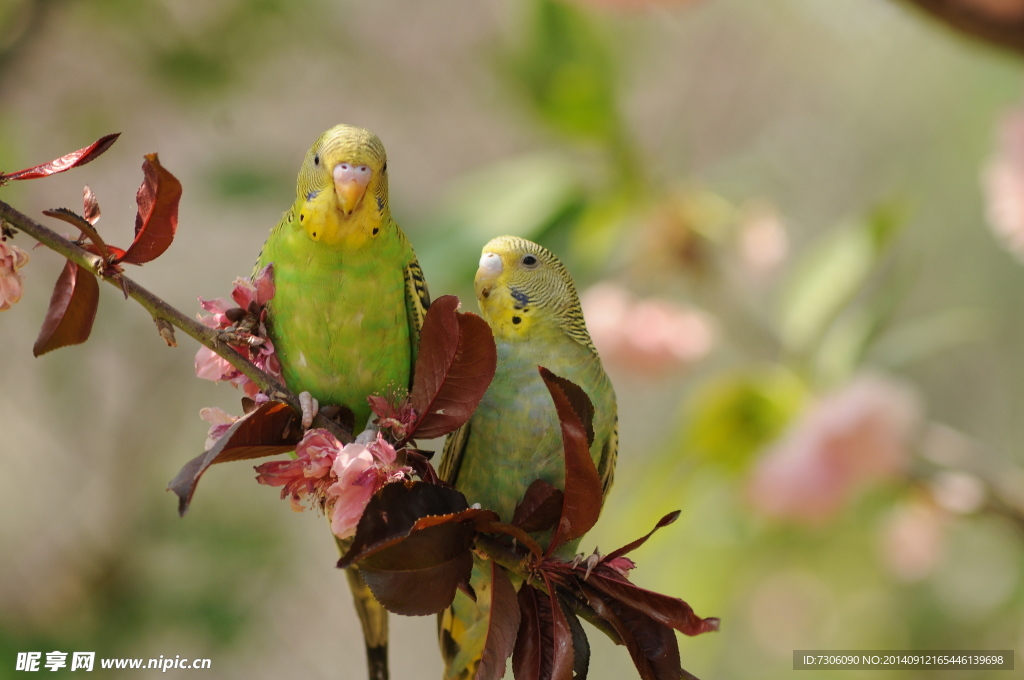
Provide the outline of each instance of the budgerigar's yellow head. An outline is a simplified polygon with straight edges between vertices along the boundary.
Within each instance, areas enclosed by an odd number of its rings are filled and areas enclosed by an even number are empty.
[[[571,276],[559,259],[547,249],[531,241],[516,236],[502,236],[492,240],[484,247],[475,279],[475,290],[482,313],[498,340],[522,340],[537,332],[560,330],[587,347],[593,347],[585,326],[577,293]]]
[[[383,144],[375,134],[362,128],[341,124],[323,133],[308,151],[297,180],[298,221],[310,240],[326,245],[359,248],[375,240],[390,224],[387,218],[388,206],[387,160]]]

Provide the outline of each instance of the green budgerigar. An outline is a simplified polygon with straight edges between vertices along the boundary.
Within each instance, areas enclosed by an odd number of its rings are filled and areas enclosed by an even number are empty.
[[[271,232],[258,259],[257,270],[273,263],[276,293],[268,305],[268,331],[278,356],[286,385],[295,392],[307,392],[321,404],[344,405],[353,411],[358,432],[370,416],[367,396],[395,388],[409,388],[422,320],[430,301],[422,272],[407,238],[391,216],[388,203],[388,181],[385,149],[376,134],[358,127],[340,124],[321,134],[307,153],[298,176],[295,202]],[[387,677],[387,614],[373,598],[355,569],[347,572],[366,639],[371,678]]]
[[[611,485],[617,453],[617,412],[615,394],[588,333],[572,278],[558,258],[540,245],[518,237],[506,236],[494,239],[484,247],[474,284],[480,308],[494,335],[498,353],[496,375],[469,423],[448,438],[439,474],[465,495],[468,501],[496,511],[503,521],[511,521],[516,505],[536,478],[563,489],[565,472],[561,432],[553,400],[538,371],[540,365],[580,386],[594,403],[594,438],[591,451],[606,493]],[[446,678],[474,678],[486,635],[487,619],[477,604],[460,591],[451,607],[441,615],[440,640]],[[471,581],[481,603],[489,584],[478,561]],[[559,552],[573,554],[579,541],[565,545]]]

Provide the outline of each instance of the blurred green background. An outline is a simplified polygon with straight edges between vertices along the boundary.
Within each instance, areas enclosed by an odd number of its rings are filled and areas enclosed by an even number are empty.
[[[473,311],[472,277],[482,244],[497,234],[514,233],[542,241],[564,258],[583,293],[589,325],[618,391],[622,436],[617,481],[599,525],[583,543],[609,551],[645,532],[664,514],[680,507],[683,518],[637,551],[636,583],[686,599],[703,616],[721,616],[722,632],[679,641],[684,666],[700,678],[791,678],[793,649],[1024,649],[1024,458],[1022,265],[1014,258],[1016,190],[1024,193],[1024,148],[1003,118],[1021,97],[1021,60],[975,43],[890,0],[460,1],[2,0],[0,4],[0,167],[9,171],[48,160],[115,130],[123,137],[101,160],[65,175],[3,187],[0,197],[31,216],[53,207],[79,208],[83,183],[99,195],[107,241],[129,242],[142,155],[154,151],[185,186],[177,240],[163,258],[128,274],[187,313],[199,311],[196,296],[227,296],[234,277],[248,275],[265,235],[292,199],[294,175],[312,139],[338,121],[371,127],[388,146],[393,211],[417,250],[433,294],[457,293]],[[256,486],[249,464],[222,465],[206,474],[189,515],[181,521],[165,483],[203,447],[207,426],[196,415],[203,405],[239,412],[237,391],[193,378],[194,343],[167,350],[144,311],[105,286],[92,339],[34,361],[30,351],[61,263],[50,251],[35,250],[25,273],[25,297],[0,319],[0,677],[13,677],[17,651],[96,651],[98,657],[210,657],[216,678],[365,678],[360,635],[322,518],[290,512],[274,490]],[[394,678],[439,677],[433,620],[392,617]],[[591,630],[593,679],[634,677],[627,652]],[[1005,673],[931,671],[928,677],[1005,677]],[[911,677],[914,673],[875,671],[876,680]]]

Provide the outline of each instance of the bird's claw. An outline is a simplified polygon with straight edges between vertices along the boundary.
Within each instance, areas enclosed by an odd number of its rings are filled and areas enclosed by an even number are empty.
[[[302,414],[302,424],[303,430],[308,430],[312,424],[313,420],[319,411],[319,405],[317,400],[308,392],[303,391],[298,395]]]
[[[602,560],[602,556],[597,548],[595,547],[594,553],[587,557],[584,561],[587,566],[583,581],[586,581],[594,567]]]

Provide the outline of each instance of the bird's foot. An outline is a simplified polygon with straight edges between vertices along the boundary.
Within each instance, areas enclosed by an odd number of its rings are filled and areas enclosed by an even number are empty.
[[[313,420],[319,411],[319,406],[318,402],[309,392],[303,391],[298,395],[302,413],[302,424],[303,430],[308,430],[312,424]]]

